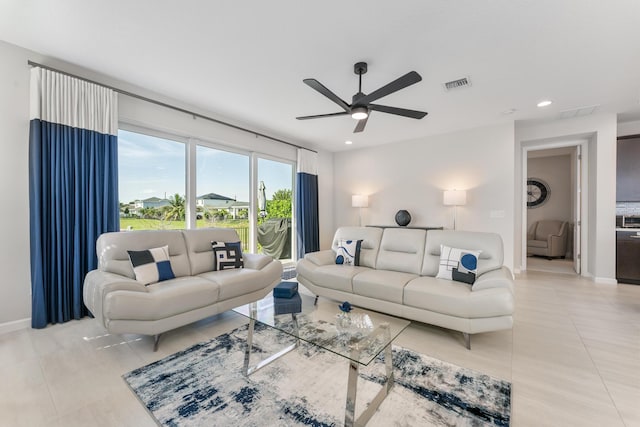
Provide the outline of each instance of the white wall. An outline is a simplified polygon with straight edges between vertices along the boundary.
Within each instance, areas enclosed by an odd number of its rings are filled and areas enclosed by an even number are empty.
[[[545,219],[554,220],[571,221],[572,204],[571,181],[571,159],[570,155],[539,157],[529,158],[527,171],[529,178],[534,177],[539,178],[546,182],[549,186],[551,191],[547,202],[538,207],[527,210],[527,219],[528,227],[535,222]]]
[[[0,187],[5,205],[0,214],[0,269],[3,273],[3,280],[0,289],[0,332],[9,330],[18,324],[22,327],[31,316],[30,283],[28,164],[29,100],[29,60],[47,65],[109,85],[226,121],[231,121],[215,114],[110,78],[0,41],[0,142],[3,154],[0,158]],[[178,135],[189,136],[243,150],[259,152],[286,159],[296,160],[296,150],[290,146],[200,119],[126,96],[119,96],[120,120],[134,125],[152,127]],[[333,210],[330,202],[333,176],[333,154],[319,150],[320,231],[321,243],[330,241],[334,233]],[[245,127],[253,127],[240,123],[233,123]],[[256,132],[269,133],[256,128]]]
[[[371,225],[395,225],[395,213],[402,208],[408,210],[412,216],[411,226],[443,226],[450,229],[453,224],[453,208],[443,206],[443,191],[450,189],[467,190],[467,204],[458,208],[457,229],[496,232],[502,236],[505,247],[505,264],[511,268],[513,264],[514,190],[513,185],[514,131],[513,124],[474,129],[426,138],[419,140],[339,153],[334,153],[334,221],[336,226],[358,225],[358,208],[351,208],[351,194],[369,194],[369,207],[363,209],[363,223]]]
[[[0,42],[0,111],[0,142],[2,153],[0,157],[0,191],[3,201],[3,207],[0,211],[0,268],[3,277],[0,286],[0,324],[30,318],[30,275],[29,226],[28,147],[29,115],[29,68],[26,61],[30,58],[25,50]]]
[[[591,275],[598,281],[606,283],[615,283],[615,209],[616,167],[616,137],[617,127],[615,114],[600,114],[589,116],[543,123],[519,123],[516,127],[515,175],[516,179],[515,232],[515,257],[519,268],[522,257],[522,209],[523,203],[522,180],[522,147],[532,143],[556,143],[563,140],[575,140],[588,139],[588,152],[583,154],[588,160],[587,182],[583,182],[583,193],[588,199],[588,211],[583,213],[583,218],[588,222],[586,230],[588,237],[587,247],[582,250],[587,253],[586,271],[584,275]]]

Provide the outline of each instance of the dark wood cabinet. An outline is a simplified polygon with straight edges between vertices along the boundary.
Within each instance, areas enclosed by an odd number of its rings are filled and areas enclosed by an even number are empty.
[[[640,231],[635,230],[633,231],[617,231],[617,252],[616,277],[619,283],[640,284]]]
[[[625,137],[619,137],[617,143],[617,170],[616,193],[616,201],[621,202],[640,202],[640,135]]]

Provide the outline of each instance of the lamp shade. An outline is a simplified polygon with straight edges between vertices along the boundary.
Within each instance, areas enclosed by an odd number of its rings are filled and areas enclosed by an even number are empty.
[[[444,190],[443,204],[449,206],[460,206],[466,204],[466,190]]]
[[[356,207],[360,208],[364,207],[368,207],[368,196],[364,195],[352,195],[352,207]]]

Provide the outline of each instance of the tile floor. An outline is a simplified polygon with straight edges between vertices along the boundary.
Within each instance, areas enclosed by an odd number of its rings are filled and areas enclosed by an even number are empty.
[[[449,362],[512,381],[512,426],[640,426],[640,285],[602,285],[570,275],[528,271],[517,279],[515,324],[513,330],[475,335],[472,340],[472,351],[465,350],[461,334],[432,326],[414,323],[396,340],[398,344]],[[155,426],[154,422],[120,378],[123,373],[245,324],[244,317],[228,312],[164,335],[157,353],[152,352],[152,339],[135,335],[109,336],[90,318],[37,330],[27,329],[0,335],[0,426]]]

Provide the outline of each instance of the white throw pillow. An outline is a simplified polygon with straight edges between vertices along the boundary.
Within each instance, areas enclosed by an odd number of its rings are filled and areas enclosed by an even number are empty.
[[[481,251],[453,248],[441,244],[440,252],[441,250],[439,269],[438,273],[436,277],[439,278],[473,284],[476,278],[477,272],[479,255]]]
[[[139,251],[127,251],[133,268],[136,280],[147,285],[175,278],[171,265],[168,246]]]
[[[338,243],[338,246],[335,260],[336,264],[354,266],[360,266],[360,256],[362,240],[341,239]]]

